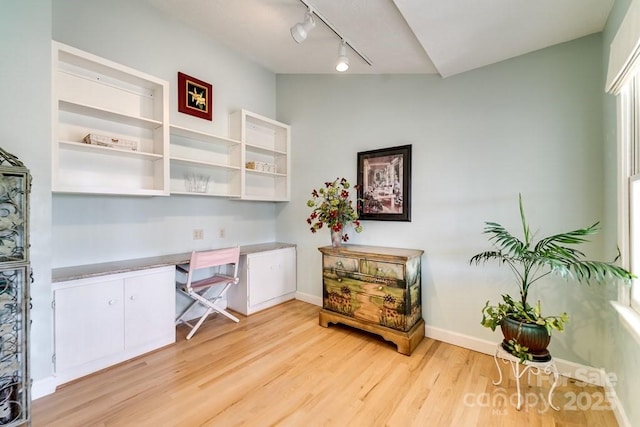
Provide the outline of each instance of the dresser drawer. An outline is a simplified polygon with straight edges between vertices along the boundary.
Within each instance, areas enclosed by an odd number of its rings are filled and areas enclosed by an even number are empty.
[[[387,321],[386,318],[395,319],[406,310],[407,303],[407,296],[405,288],[389,287],[371,283],[366,283],[348,278],[339,281],[325,277],[325,282],[323,300],[323,308],[349,316],[396,328],[400,325],[397,321]],[[406,324],[403,320],[402,325]]]
[[[323,258],[323,269],[327,270],[339,270],[344,271],[355,272],[359,271],[359,260],[355,258],[336,256],[325,255]]]
[[[399,330],[405,330],[409,329],[408,324],[409,319],[404,313],[404,300],[395,298],[389,295],[383,297],[373,296],[368,294],[361,293],[354,295],[359,305],[359,309],[354,311],[354,317],[358,319],[377,324],[387,327]]]
[[[359,263],[359,272],[363,274],[384,278],[402,279],[405,278],[405,268],[404,264],[391,263],[366,259],[361,259]]]
[[[370,289],[382,287],[384,288],[388,287],[406,289],[406,284],[405,280],[373,276],[361,274],[357,272],[353,272],[335,269],[327,269],[323,271],[323,276],[324,280],[330,280],[340,282],[349,279],[350,282],[358,282],[362,285],[366,285]]]

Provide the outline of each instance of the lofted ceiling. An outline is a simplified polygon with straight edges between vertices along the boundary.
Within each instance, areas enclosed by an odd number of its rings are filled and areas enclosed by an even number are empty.
[[[304,42],[297,44],[290,35],[290,27],[304,19],[307,4],[325,18],[346,40],[370,61],[370,66],[351,50],[346,50],[351,63],[348,74],[437,74],[447,77],[601,31],[615,0],[334,0],[145,0],[171,17],[181,21],[278,74],[333,74],[339,46],[339,37],[316,18],[316,25]]]

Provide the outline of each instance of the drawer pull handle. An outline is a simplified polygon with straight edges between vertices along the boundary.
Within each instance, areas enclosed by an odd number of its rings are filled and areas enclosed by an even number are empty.
[[[336,265],[340,267],[344,266],[343,265],[342,261],[338,261]]]
[[[382,291],[384,289],[383,286],[379,286],[378,289],[380,291]]]
[[[110,300],[109,300],[108,304],[111,305],[115,305],[116,301],[117,300],[112,300],[114,299]]]
[[[338,277],[340,278],[337,278],[338,283],[339,282],[342,282],[342,278]]]
[[[137,298],[136,297],[135,295],[131,295],[130,298],[131,301],[133,301]]]

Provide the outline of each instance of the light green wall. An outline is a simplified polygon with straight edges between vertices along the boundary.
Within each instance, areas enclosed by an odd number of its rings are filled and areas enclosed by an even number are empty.
[[[316,248],[330,243],[328,233],[310,234],[304,221],[308,213],[305,203],[312,188],[341,175],[355,182],[357,152],[406,144],[413,145],[412,216],[411,223],[364,221],[364,233],[352,236],[352,243],[423,249],[423,315],[428,326],[483,339],[499,341],[499,335],[479,326],[481,308],[488,299],[496,301],[503,292],[516,291],[509,272],[496,266],[472,267],[467,262],[472,255],[490,247],[482,233],[483,221],[494,220],[511,228],[519,226],[518,195],[521,191],[532,230],[547,234],[587,226],[602,218],[604,170],[602,160],[602,88],[603,84],[601,38],[598,34],[445,79],[435,76],[413,75],[374,76],[354,75],[278,75],[278,118],[291,124],[294,149],[292,203],[278,207],[278,237],[298,243],[298,291],[320,298],[321,294],[320,255]],[[597,322],[610,297],[600,290],[554,280],[541,285],[532,295],[533,301],[542,296],[539,291],[557,286],[557,292],[543,299],[543,308],[548,315],[566,310],[573,316],[566,332],[555,335],[550,351],[557,357],[589,365],[601,363],[601,348],[592,344],[605,340],[605,329]],[[614,256],[603,252],[600,240],[586,249],[593,257]]]
[[[51,199],[50,186],[51,166],[50,71],[51,3],[47,1],[2,0],[0,4],[0,116],[0,146],[19,157],[31,171],[33,178],[31,197],[30,233],[31,243],[30,253],[33,278],[31,289],[32,302],[31,351],[31,373],[33,378],[41,378],[51,373],[52,321],[50,302],[51,252]]]

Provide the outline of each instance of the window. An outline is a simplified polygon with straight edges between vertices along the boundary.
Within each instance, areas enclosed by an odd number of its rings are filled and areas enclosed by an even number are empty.
[[[636,70],[617,91],[618,103],[617,111],[618,133],[618,203],[619,241],[622,261],[622,265],[626,267],[639,276],[640,268],[640,70]],[[630,286],[623,284],[619,285],[618,300],[614,305],[625,324],[640,342],[640,277]]]
[[[617,182],[618,216],[618,241],[621,253],[622,265],[640,277],[640,1],[633,1],[630,5],[610,45],[606,90],[617,96],[618,181]],[[618,300],[612,304],[618,312],[622,322],[640,344],[640,278],[630,286],[620,284],[618,290]]]

